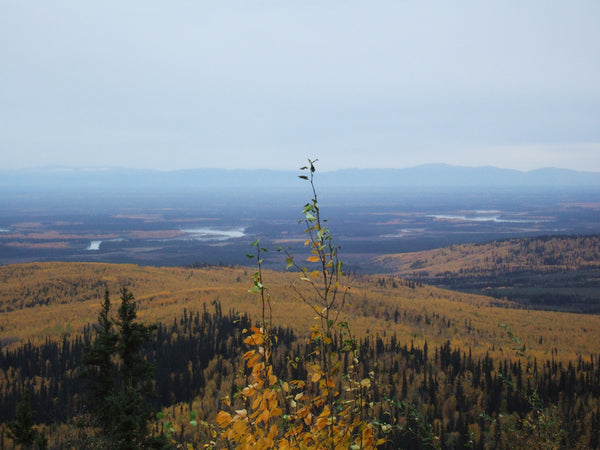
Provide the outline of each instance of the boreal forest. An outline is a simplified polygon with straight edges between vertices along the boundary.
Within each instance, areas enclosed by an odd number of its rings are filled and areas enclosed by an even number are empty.
[[[148,448],[260,448],[319,449],[323,448],[406,449],[466,448],[600,448],[600,316],[595,314],[599,245],[598,236],[529,238],[450,248],[422,253],[378,257],[387,272],[371,275],[344,272],[343,255],[323,214],[313,184],[314,168],[312,161],[302,176],[313,187],[313,198],[302,208],[303,250],[295,253],[287,248],[266,248],[258,239],[248,248],[247,265],[163,267],[104,263],[55,262],[0,265],[0,448],[90,448],[125,449]],[[501,295],[510,277],[535,278],[534,274],[565,276],[578,286],[578,299],[561,308],[547,308],[549,301],[532,301],[515,288]],[[285,270],[276,271],[264,266],[265,256],[280,258]]]

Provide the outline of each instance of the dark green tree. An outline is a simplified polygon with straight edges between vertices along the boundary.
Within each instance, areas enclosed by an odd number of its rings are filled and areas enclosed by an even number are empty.
[[[113,402],[118,380],[116,352],[118,336],[114,329],[114,324],[110,315],[111,305],[109,293],[107,289],[98,318],[98,322],[95,329],[96,333],[96,338],[92,346],[85,351],[83,362],[85,368],[81,376],[87,380],[87,395],[84,402],[91,413],[92,425],[99,427],[104,435],[109,435],[112,430],[114,419],[114,407]]]
[[[116,321],[110,318],[110,297],[106,292],[98,319],[97,337],[92,347],[86,352],[85,359],[86,368],[84,375],[89,381],[88,398],[87,403],[93,424],[99,427],[102,432],[101,447],[120,450],[147,448],[161,448],[167,443],[160,439],[149,438],[148,422],[153,418],[153,409],[148,400],[155,395],[153,383],[153,365],[144,358],[141,351],[144,343],[150,340],[157,327],[153,325],[148,326],[137,322],[137,306],[132,293],[124,287],[121,292],[121,303]]]
[[[15,419],[8,424],[8,429],[9,435],[15,443],[26,449],[31,449],[36,439],[37,434],[34,428],[33,429],[35,413],[32,409],[30,403],[30,394],[28,388],[24,392],[23,397],[16,407]]]
[[[123,287],[121,298],[121,305],[118,312],[118,319],[116,324],[118,329],[117,352],[120,362],[120,384],[115,400],[115,411],[117,418],[113,428],[113,437],[119,444],[116,448],[123,449],[134,449],[144,445],[148,434],[148,423],[153,415],[153,410],[148,401],[150,397],[155,395],[153,383],[153,365],[144,359],[141,353],[141,348],[143,344],[151,339],[153,332],[157,329],[156,325],[147,326],[136,322],[137,312],[137,306],[133,294]]]

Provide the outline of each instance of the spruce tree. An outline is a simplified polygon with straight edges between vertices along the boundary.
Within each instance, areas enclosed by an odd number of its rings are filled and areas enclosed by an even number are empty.
[[[98,319],[97,336],[94,343],[86,352],[84,360],[86,367],[83,375],[88,381],[88,390],[87,405],[92,418],[92,423],[101,430],[101,448],[124,450],[146,448],[160,448],[165,445],[165,441],[149,438],[148,422],[153,417],[153,411],[148,399],[155,395],[153,385],[153,366],[143,356],[141,352],[143,344],[151,339],[156,326],[148,326],[137,322],[137,306],[133,295],[124,287],[121,292],[121,303],[116,321],[110,317],[111,304],[108,292],[106,292]]]
[[[115,398],[115,411],[117,418],[113,430],[113,437],[119,444],[116,448],[123,449],[131,449],[140,448],[147,438],[148,432],[148,421],[152,418],[153,410],[147,399],[154,396],[153,377],[153,366],[141,355],[141,348],[144,343],[150,340],[155,329],[156,325],[148,326],[136,322],[137,312],[137,306],[133,294],[123,287],[117,323],[118,333],[118,339],[116,344],[117,354],[120,360],[120,386]]]
[[[108,289],[104,296],[96,327],[96,339],[91,347],[87,348],[83,360],[85,368],[82,374],[83,378],[87,380],[87,394],[85,403],[91,413],[92,425],[99,427],[104,435],[109,435],[112,430],[114,418],[114,394],[118,383],[116,357],[116,346],[118,337],[114,329],[114,324],[110,315],[111,305]]]
[[[24,449],[31,449],[36,439],[37,434],[34,428],[34,418],[35,414],[30,405],[30,394],[28,389],[25,389],[22,400],[16,405],[15,419],[8,424],[8,428],[9,436],[13,439],[14,443],[20,445]]]

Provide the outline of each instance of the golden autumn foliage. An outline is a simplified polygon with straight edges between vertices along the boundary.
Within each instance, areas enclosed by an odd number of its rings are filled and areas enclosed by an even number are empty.
[[[226,397],[224,403],[233,413],[222,410],[217,414],[217,422],[223,430],[222,437],[229,443],[240,449],[254,448],[307,449],[374,449],[386,440],[377,438],[380,429],[370,411],[374,406],[367,393],[371,385],[371,379],[358,379],[357,341],[350,335],[348,323],[339,320],[340,312],[344,308],[348,290],[340,285],[342,264],[338,258],[338,250],[321,218],[313,181],[314,165],[310,160],[310,176],[301,177],[310,181],[314,197],[303,209],[308,238],[305,243],[311,254],[305,261],[317,265],[314,271],[295,260],[291,251],[285,251],[288,268],[295,268],[308,292],[292,284],[291,289],[303,303],[314,311],[316,324],[309,328],[311,352],[295,363],[305,369],[306,378],[280,381],[274,373],[271,350],[276,337],[271,334],[272,320],[272,298],[269,288],[263,283],[262,253],[268,251],[256,242],[258,271],[252,276],[253,284],[249,291],[259,295],[263,306],[260,327],[252,327],[244,342],[251,349],[245,353],[248,383],[242,390],[236,404]],[[333,341],[337,327],[342,329],[343,344],[336,349]]]
[[[353,448],[372,449],[384,441],[376,439],[373,425],[361,420],[356,408],[367,408],[364,404],[348,401],[338,403],[342,408],[336,411],[332,410],[325,400],[329,391],[336,388],[337,382],[322,372],[319,367],[313,367],[308,381],[294,380],[289,382],[278,379],[274,374],[265,340],[269,338],[262,329],[253,327],[244,343],[254,348],[245,353],[244,357],[251,372],[248,385],[240,391],[246,407],[228,412],[222,409],[217,415],[216,420],[218,425],[225,430],[222,435],[228,442],[236,444],[238,448],[249,448],[312,449],[331,448],[342,449]],[[311,395],[306,392],[307,383],[313,384],[319,395]],[[369,383],[368,379],[358,383],[360,388],[367,388]],[[289,414],[283,416],[282,404],[286,404]],[[227,398],[223,403],[231,409],[231,399]],[[346,384],[346,393],[351,392],[350,388]],[[341,396],[336,392],[335,397]]]
[[[262,307],[256,297],[247,291],[247,281],[251,274],[249,269],[213,267],[197,269],[90,263],[56,263],[52,262],[0,266],[0,341],[3,346],[30,340],[34,343],[46,338],[79,333],[86,324],[94,322],[105,286],[114,293],[123,285],[135,292],[139,307],[139,316],[141,321],[170,323],[183,309],[198,310],[217,299],[221,302],[224,310],[235,309],[259,321]],[[342,319],[352,318],[352,329],[357,338],[368,335],[385,337],[395,334],[400,340],[421,345],[426,341],[431,345],[440,345],[448,340],[454,345],[472,349],[473,355],[510,356],[505,347],[505,337],[497,323],[508,323],[527,346],[529,352],[540,359],[554,358],[565,361],[594,352],[600,339],[600,316],[542,311],[524,310],[509,302],[419,285],[410,286],[399,279],[389,277],[382,286],[377,277],[355,276],[347,280],[353,285],[348,294]],[[265,270],[274,302],[272,322],[293,328],[302,336],[314,323],[315,312],[296,296],[289,295],[289,286],[294,278],[293,274]],[[296,287],[308,293],[304,282]]]

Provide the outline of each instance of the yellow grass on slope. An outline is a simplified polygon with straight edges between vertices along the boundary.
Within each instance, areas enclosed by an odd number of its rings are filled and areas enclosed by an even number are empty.
[[[501,271],[533,270],[538,271],[574,270],[592,267],[600,267],[600,234],[590,236],[562,236],[504,240],[487,243],[454,245],[446,248],[410,253],[384,255],[374,258],[374,262],[385,270],[404,276],[419,276],[434,277],[450,273],[455,274],[469,273],[483,274]]]
[[[33,263],[0,267],[0,341],[3,346],[12,343],[78,333],[86,324],[95,322],[105,287],[112,293],[113,302],[118,303],[119,287],[126,286],[134,293],[139,305],[139,317],[142,321],[172,323],[173,319],[182,315],[184,310],[197,311],[217,300],[225,311],[232,309],[246,313],[258,321],[261,311],[258,296],[248,293],[253,268],[208,268],[196,269],[87,263]],[[600,340],[600,316],[594,316],[516,309],[513,304],[481,296],[470,295],[426,286],[418,287],[404,286],[399,279],[393,288],[391,279],[382,287],[375,277],[353,277],[345,281],[351,286],[341,318],[347,320],[356,336],[389,337],[394,333],[401,342],[422,345],[426,340],[431,347],[449,341],[467,351],[470,346],[475,356],[489,351],[491,355],[511,357],[512,353],[506,334],[497,324],[506,323],[525,344],[529,355],[544,359],[552,357],[565,360],[597,353],[597,344]],[[314,313],[298,299],[289,286],[293,281],[300,290],[308,287],[293,274],[266,270],[264,278],[273,298],[273,321],[275,325],[289,326],[302,336],[314,321]]]

